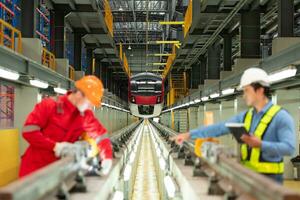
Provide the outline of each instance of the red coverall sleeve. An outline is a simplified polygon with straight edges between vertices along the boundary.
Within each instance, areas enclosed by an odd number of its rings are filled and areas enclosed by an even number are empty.
[[[54,100],[50,99],[45,99],[36,105],[34,109],[28,116],[25,122],[23,129],[23,137],[28,141],[30,145],[40,148],[46,149],[52,151],[55,145],[55,141],[54,141],[47,137],[43,134],[42,130],[47,124],[48,118],[55,108],[55,104]]]
[[[97,119],[92,112],[93,111],[86,111],[85,115],[86,117],[86,127],[85,131],[86,131],[90,138],[92,138],[96,140],[99,151],[100,160],[101,159],[112,159],[113,155],[112,145],[106,129]]]

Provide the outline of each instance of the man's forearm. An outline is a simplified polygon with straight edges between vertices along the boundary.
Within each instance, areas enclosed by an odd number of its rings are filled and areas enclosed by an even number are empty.
[[[194,129],[190,131],[190,135],[191,139],[201,138],[214,137],[218,137],[226,134],[230,132],[229,131],[227,127],[226,127],[224,122],[221,122],[216,124],[204,127],[199,127],[198,129]]]

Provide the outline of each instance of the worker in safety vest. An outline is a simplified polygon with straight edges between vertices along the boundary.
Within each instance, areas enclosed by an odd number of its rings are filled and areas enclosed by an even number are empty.
[[[296,140],[295,128],[293,120],[289,113],[278,105],[274,105],[268,98],[270,91],[270,84],[268,76],[264,70],[257,68],[250,68],[245,71],[241,78],[239,89],[243,91],[243,97],[247,105],[250,109],[233,117],[227,121],[204,127],[200,127],[187,133],[180,134],[174,138],[177,143],[180,144],[184,141],[191,139],[213,137],[221,136],[230,133],[229,129],[224,124],[228,122],[233,123],[244,123],[246,129],[250,134],[250,136],[245,134],[240,138],[244,142],[241,146],[241,162],[247,167],[257,172],[265,175],[280,183],[284,182],[283,181],[284,166],[283,159],[284,156],[290,156],[295,152]]]
[[[96,76],[86,76],[75,82],[75,90],[57,98],[57,100],[50,98],[43,99],[42,101],[35,106],[34,110],[30,113],[25,122],[23,129],[23,136],[29,145],[25,153],[22,157],[19,176],[22,177],[31,173],[59,159],[63,153],[75,146],[74,143],[84,139],[92,144],[96,144],[96,148],[101,162],[102,169],[101,173],[105,175],[108,174],[112,165],[112,146],[107,134],[107,130],[102,125],[95,117],[91,109],[93,106],[100,107],[103,94],[104,91],[102,82]]]

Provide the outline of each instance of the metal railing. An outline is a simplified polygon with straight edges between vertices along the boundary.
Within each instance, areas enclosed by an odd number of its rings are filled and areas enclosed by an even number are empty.
[[[104,9],[105,15],[104,19],[105,17],[105,22],[108,30],[111,36],[113,37],[113,16],[110,5],[108,0],[104,0]]]
[[[55,55],[49,51],[45,48],[43,48],[42,53],[42,65],[46,66],[51,69],[55,71],[56,71],[56,66]]]
[[[193,6],[193,0],[189,0],[188,8],[187,9],[185,14],[184,23],[184,28],[183,26],[184,32],[184,37],[185,37],[189,30],[192,24]]]
[[[74,67],[70,65],[69,68],[69,77],[71,80],[75,80],[75,71]]]
[[[131,72],[129,67],[127,58],[124,52],[123,55],[123,66],[124,70],[128,76],[129,78],[131,76]]]
[[[21,37],[22,39],[21,32],[17,29],[13,27],[13,26],[1,19],[0,20],[0,45],[5,46],[19,53],[22,53],[22,42]]]
[[[167,63],[162,75],[164,78],[167,77],[167,76],[169,72],[172,67],[172,65],[176,57],[176,47],[177,49],[176,45],[173,45],[172,49],[172,53],[169,57],[168,55]]]

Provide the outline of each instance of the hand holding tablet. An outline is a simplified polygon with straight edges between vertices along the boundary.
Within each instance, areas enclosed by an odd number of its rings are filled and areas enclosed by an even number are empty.
[[[230,131],[237,141],[239,143],[244,143],[241,139],[242,135],[245,134],[249,135],[248,131],[245,128],[245,127],[244,123],[226,123],[225,125]]]

